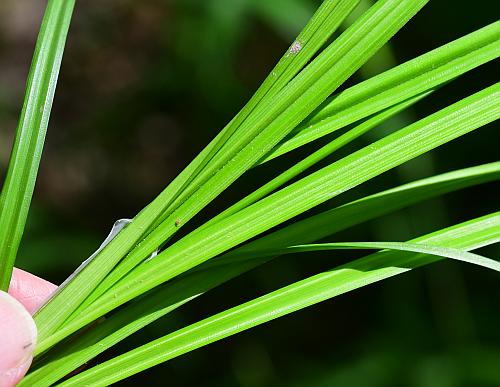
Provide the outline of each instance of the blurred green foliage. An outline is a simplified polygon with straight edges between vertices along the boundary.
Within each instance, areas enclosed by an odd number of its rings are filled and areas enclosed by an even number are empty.
[[[242,106],[318,5],[314,0],[120,0],[77,2],[34,200],[17,265],[58,283],[98,246],[116,218],[131,217],[159,192]],[[443,262],[306,310],[176,359],[122,383],[181,386],[441,386],[500,386],[500,314],[491,295],[498,287],[497,274],[452,262]],[[43,8],[43,2],[4,0],[0,5],[0,175],[4,173],[21,104],[26,77]],[[390,46],[366,65],[348,84],[427,51],[494,21],[495,1],[481,0],[474,2],[444,0],[432,2],[393,39]],[[491,184],[448,195],[390,215],[335,236],[335,240],[403,240],[498,209],[498,185]],[[208,294],[117,347],[115,354],[196,320],[328,267],[324,257],[309,253],[307,267],[299,257],[271,263]],[[498,127],[493,124],[416,160],[346,194],[330,205],[431,174],[498,160]],[[496,62],[481,68],[448,85],[410,110],[326,161],[331,161],[414,119],[423,116],[495,82]],[[235,201],[245,188],[259,184],[259,174],[275,175],[286,162],[283,158],[248,174],[237,190],[228,191],[205,212],[207,216]],[[498,246],[480,252],[492,258],[500,258]],[[334,252],[339,262],[354,253]],[[299,150],[289,156],[292,161],[305,154]]]

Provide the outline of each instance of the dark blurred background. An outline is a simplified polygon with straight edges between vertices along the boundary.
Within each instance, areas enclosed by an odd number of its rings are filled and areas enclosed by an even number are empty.
[[[86,0],[77,3],[64,59],[33,204],[17,265],[58,284],[98,247],[117,218],[132,217],[157,194],[230,119],[248,99],[320,3],[313,0],[106,0]],[[464,264],[444,262],[340,297],[225,340],[156,367],[122,383],[179,386],[432,386],[500,386],[500,317],[497,274]],[[219,288],[141,332],[103,356],[102,360],[180,327],[358,255],[359,251],[288,258],[265,266]],[[347,86],[495,21],[499,8],[495,0],[459,1],[433,0],[382,51],[348,82]],[[30,61],[45,2],[33,0],[3,0],[0,4],[0,177],[5,173]],[[488,184],[447,195],[348,230],[328,240],[403,240],[498,210],[499,185]],[[408,163],[333,200],[326,207],[432,174],[498,160],[499,126],[492,124]],[[484,66],[438,90],[435,94],[330,158],[327,163],[413,121],[495,82],[499,63]],[[271,177],[315,147],[317,143],[247,175],[236,189],[224,194],[194,225],[258,185],[263,175]],[[500,258],[498,246],[479,251],[493,258]]]

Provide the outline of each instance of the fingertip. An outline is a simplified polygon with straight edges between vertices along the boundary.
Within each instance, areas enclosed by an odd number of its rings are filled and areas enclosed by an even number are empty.
[[[25,376],[31,365],[34,356],[30,356],[27,360],[20,365],[3,373],[0,372],[0,387],[15,387],[21,380]]]
[[[14,386],[24,375],[27,371],[31,363],[34,349],[36,345],[37,335],[37,328],[31,316],[22,304],[6,293],[0,291],[0,387],[9,387]]]
[[[57,286],[32,274],[20,269],[14,268],[12,278],[9,289],[9,294],[11,295],[23,304],[26,309],[32,314],[42,306],[45,302],[54,292],[57,288]]]

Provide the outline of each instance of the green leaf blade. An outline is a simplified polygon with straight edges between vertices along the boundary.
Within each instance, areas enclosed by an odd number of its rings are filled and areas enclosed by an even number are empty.
[[[249,169],[282,139],[364,63],[400,29],[417,12],[426,4],[429,0],[380,0],[302,71],[268,103],[257,107],[251,117],[240,126],[236,135],[230,137],[221,150],[224,162],[222,167],[216,164],[210,166],[204,173],[212,176],[194,192],[186,191],[176,201],[178,208],[141,242],[134,251],[121,262],[108,276],[99,291],[105,290],[121,279],[177,231],[179,222],[186,223],[245,172]],[[42,320],[51,320],[50,329],[44,330],[41,334],[42,339],[54,332],[64,321],[57,305],[53,304],[42,308]],[[72,313],[78,306],[76,301],[83,299],[81,291],[75,291],[73,297],[63,296],[62,303],[75,305]],[[82,283],[78,286],[88,288],[86,284]],[[64,312],[65,319],[70,316]],[[96,261],[102,260],[98,255]]]
[[[480,127],[500,117],[500,83],[499,83],[462,100],[372,144],[273,194],[212,226],[190,234],[171,246],[152,260],[145,262],[121,281],[76,319],[71,321],[51,337],[39,343],[38,352],[47,349],[66,336],[127,301],[229,249],[363,182],[432,149]]]
[[[209,261],[197,268],[200,272],[188,275],[149,293],[129,306],[110,316],[89,330],[50,351],[50,356],[43,358],[43,365],[30,372],[24,383],[28,385],[35,379],[40,385],[51,385],[113,345],[185,303],[232,278],[272,259],[267,253],[273,248],[278,249],[300,243],[309,243],[350,227],[420,201],[460,189],[500,179],[500,162],[497,162],[455,171],[417,181],[376,194],[306,219],[242,246],[214,260]]]
[[[332,270],[308,278],[241,305],[220,313],[172,333],[83,372],[62,383],[63,387],[99,382],[105,384],[110,384],[193,350],[285,315],[353,290],[433,262],[439,259],[424,254],[404,253],[397,251],[388,251],[374,254]],[[500,213],[496,213],[421,237],[414,240],[413,247],[424,244],[451,247],[455,249],[470,250],[500,241]],[[472,261],[479,263],[476,259],[472,254]],[[426,249],[417,247],[421,252]],[[459,257],[463,251],[458,251]],[[453,251],[450,256],[455,255]]]
[[[50,0],[47,5],[37,41],[34,55],[28,78],[25,97],[7,172],[0,199],[0,289],[6,291],[9,287],[12,271],[28,214],[46,134],[67,35],[74,5],[74,0]]]
[[[206,227],[218,221],[247,207],[264,197],[314,165],[327,157],[336,151],[389,119],[398,113],[414,104],[427,96],[432,92],[427,92],[405,101],[383,111],[366,120],[311,154],[255,191],[237,203],[210,220],[202,227]]]
[[[312,115],[294,132],[292,137],[286,140],[273,149],[260,163],[264,163],[344,127],[349,124],[409,98],[443,84],[471,70],[500,56],[500,21],[492,24],[416,58],[358,84],[332,97],[330,101],[319,108],[317,112]]]

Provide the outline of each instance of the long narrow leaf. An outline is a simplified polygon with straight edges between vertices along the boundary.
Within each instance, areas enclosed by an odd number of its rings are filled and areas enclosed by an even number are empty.
[[[187,190],[177,200],[179,207],[140,243],[108,276],[99,286],[90,299],[96,299],[131,270],[167,239],[176,232],[180,224],[186,223],[246,171],[251,167],[323,101],[343,82],[350,76],[415,14],[429,0],[382,0],[378,2],[324,51],[273,98],[272,102],[258,107],[250,118],[241,125],[237,135],[231,137],[220,152],[225,154],[223,167],[211,164],[203,174],[216,173],[193,192]],[[46,319],[54,320],[53,316],[47,314]]]
[[[322,4],[297,38],[246,105],[230,123],[224,129],[209,153],[205,156],[183,188],[190,184],[194,178],[199,177],[198,184],[194,183],[193,186],[199,185],[199,180],[203,181],[203,177],[198,176],[202,170],[205,176],[209,175],[208,162],[212,170],[220,168],[224,161],[215,159],[214,157],[239,128],[241,124],[245,121],[258,105],[265,105],[299,72],[337,29],[360,0],[326,0]],[[248,139],[253,138],[252,133],[246,133]],[[184,195],[189,195],[189,191],[185,191]]]
[[[381,249],[420,253],[430,255],[437,257],[452,259],[476,265],[496,271],[500,272],[500,262],[475,254],[457,249],[443,247],[420,243],[396,242],[338,242],[332,243],[311,244],[291,246],[287,248],[275,251],[270,251],[271,255],[278,254],[285,254],[334,250],[351,249]],[[500,228],[497,232],[497,240],[500,240]]]
[[[0,289],[6,291],[9,287],[12,271],[21,239],[23,234],[37,175],[60,68],[67,35],[74,5],[74,0],[50,0],[47,5],[37,41],[34,55],[28,78],[24,102],[11,154],[7,173],[0,198]]]
[[[193,233],[178,242],[154,259],[147,262],[122,283],[127,283],[125,293],[140,295],[142,287],[151,288],[160,283],[175,276],[241,242],[354,186],[356,182],[362,182],[433,148],[496,119],[500,116],[500,83],[446,108],[359,151],[327,167],[235,214],[209,227]],[[116,288],[118,293],[112,292],[113,303],[120,298],[128,298]]]
[[[175,283],[157,291],[108,319],[82,336],[63,346],[62,352],[57,350],[51,355],[57,358],[35,372],[31,377],[40,380],[41,375],[51,383],[89,360],[100,352],[176,307],[192,299],[210,288],[211,281],[215,279],[220,283],[267,260],[268,259],[255,260],[256,257],[266,257],[266,253],[271,247],[280,248],[293,244],[310,242],[324,237],[356,224],[422,200],[464,187],[500,178],[500,162],[452,172],[415,182],[382,192],[299,222],[235,250],[227,255],[199,267],[206,268],[202,275],[195,275],[181,280],[181,284]],[[206,272],[207,269],[222,265],[226,266],[219,272]],[[240,268],[234,272],[235,264]],[[242,265],[243,258],[247,261]]]
[[[396,105],[366,120],[311,154],[282,173],[229,208],[213,218],[203,226],[206,227],[254,203],[283,185],[309,168],[330,155],[337,150],[351,142],[389,119],[398,113],[424,98],[428,96],[431,92],[427,92]]]
[[[430,263],[440,259],[434,256],[394,251],[385,251],[368,256],[337,268],[308,278],[213,316],[163,337],[85,371],[62,383],[61,386],[98,385],[108,385],[178,356],[216,341],[336,296]],[[411,245],[411,250],[416,246],[430,245],[449,246],[463,250],[470,250],[500,241],[500,212],[415,239]],[[473,263],[482,264],[474,255],[466,255]],[[450,257],[455,255],[450,248],[443,248]],[[459,251],[458,258],[463,258],[467,253]],[[406,250],[405,245],[400,243],[399,248]],[[432,247],[430,253],[438,253]],[[496,261],[496,271],[500,264]],[[414,248],[421,251],[426,249]]]
[[[333,97],[322,106],[297,129],[291,137],[276,147],[260,162],[265,162],[317,139],[356,121],[425,91],[430,90],[500,56],[500,21],[492,24],[436,49],[358,84]]]
[[[500,84],[496,84],[378,141],[269,196],[212,226],[190,234],[171,246],[155,258],[142,264],[104,295],[76,319],[69,322],[56,333],[40,342],[37,349],[40,353],[63,338],[120,305],[134,298],[160,284],[249,239],[349,189],[402,163],[469,132],[500,117]]]
[[[102,250],[88,266],[83,270],[45,306],[41,308],[37,314],[37,318],[40,324],[39,336],[44,337],[55,331],[85,299],[125,255],[147,235],[151,227],[157,225],[164,217],[167,210],[171,205],[173,199],[184,200],[176,197],[191,179],[214,151],[218,144],[223,141],[225,135],[223,131],[172,183],[149,205],[135,217],[132,223],[123,230],[106,248]],[[339,12],[339,16],[333,15],[333,26],[338,25],[356,2],[350,1],[329,1],[329,4],[338,5],[326,10]],[[164,241],[177,230],[178,223],[175,218],[170,234],[163,232],[161,240],[152,251],[156,249]],[[320,47],[321,41],[328,37],[323,37],[312,41],[312,47]],[[408,7],[409,9],[399,20],[403,20],[407,13],[415,12],[414,7]],[[422,3],[426,0],[405,0],[405,2]],[[318,24],[313,28],[314,32],[319,28]],[[140,246],[151,246],[143,242]],[[135,255],[140,257],[142,251]],[[325,24],[330,27],[330,21]],[[288,66],[286,71],[291,71]],[[386,2],[394,0],[383,0]],[[325,18],[321,16],[320,21]],[[318,34],[310,33],[314,36]]]
[[[448,192],[500,178],[500,162],[497,162],[447,173],[418,181],[373,195],[301,221],[241,247],[226,255],[208,262],[200,267],[200,272],[191,274],[152,291],[129,306],[110,316],[91,329],[54,348],[48,356],[43,356],[41,367],[39,359],[36,364],[37,369],[29,374],[24,382],[28,386],[34,380],[41,386],[52,384],[104,351],[140,329],[196,297],[242,273],[268,261],[272,257],[267,257],[264,253],[273,247],[278,249],[298,243],[308,243],[365,221],[420,201]]]

